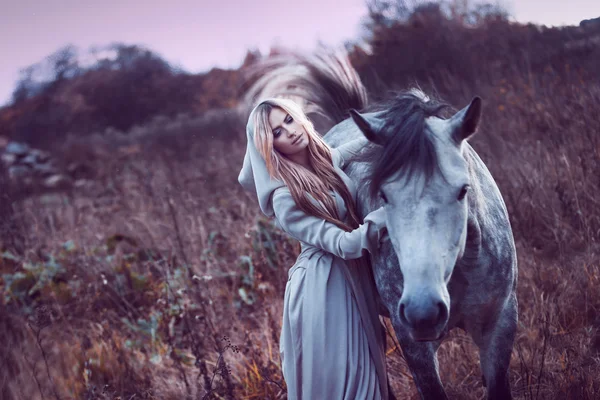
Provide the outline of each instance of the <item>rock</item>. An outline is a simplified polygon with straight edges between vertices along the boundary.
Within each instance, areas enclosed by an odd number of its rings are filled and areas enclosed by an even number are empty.
[[[43,164],[36,164],[34,167],[35,172],[45,178],[46,178],[59,173],[56,168],[56,167],[51,164],[47,163]]]
[[[82,188],[88,185],[89,185],[90,181],[89,181],[85,179],[79,179],[74,182],[74,186],[78,188]]]
[[[1,157],[2,162],[7,166],[10,166],[15,163],[16,159],[16,155],[9,153],[3,153]]]
[[[79,168],[80,168],[81,164],[75,162],[71,162],[67,167],[67,171],[72,174],[73,173]]]
[[[20,160],[20,163],[29,165],[33,167],[34,166],[37,164],[36,156],[30,153]]]
[[[33,156],[38,163],[45,163],[50,160],[50,156],[47,152],[37,149],[33,149],[28,153]]]
[[[29,167],[20,165],[14,165],[9,168],[8,173],[10,179],[16,180],[30,175],[31,174],[31,170]]]
[[[89,176],[93,176],[93,169],[88,165],[81,163],[73,163],[68,167],[68,172],[58,167],[48,152],[42,150],[30,148],[27,144],[15,142],[8,142],[3,153],[0,147],[0,154],[1,162],[6,165],[8,171],[8,175],[13,184],[23,187],[32,186],[53,190],[69,189],[73,187],[75,181]],[[88,182],[80,181],[76,187],[85,188]]]
[[[44,181],[44,186],[51,189],[66,188],[70,187],[71,183],[70,179],[63,175],[57,174],[58,175],[53,175],[48,178],[47,177]]]
[[[5,149],[6,154],[7,153],[11,153],[18,156],[23,156],[27,154],[29,150],[29,146],[27,144],[15,142],[9,142]]]

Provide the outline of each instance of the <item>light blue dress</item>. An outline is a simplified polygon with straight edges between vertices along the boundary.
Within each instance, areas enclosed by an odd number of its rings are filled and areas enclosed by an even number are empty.
[[[287,187],[280,187],[273,192],[272,205],[277,223],[287,233],[301,242],[301,252],[295,264],[289,269],[284,298],[284,308],[280,344],[280,351],[283,372],[290,400],[330,399],[335,400],[388,399],[388,392],[385,359],[385,334],[378,316],[377,294],[370,266],[363,257],[364,251],[376,252],[385,227],[383,208],[366,215],[363,225],[351,232],[347,232],[324,220],[304,213],[295,203]],[[333,149],[332,155],[336,170],[355,198],[356,186],[343,171],[344,156],[351,153]],[[332,192],[336,199],[339,215],[345,219],[346,209],[341,195]]]
[[[282,229],[302,243],[302,250],[295,264],[290,268],[284,298],[284,311],[280,341],[280,351],[289,400],[357,400],[388,399],[388,392],[385,361],[385,336],[378,314],[378,297],[371,269],[363,255],[366,251],[375,252],[385,230],[385,212],[382,208],[366,215],[363,225],[351,232],[347,232],[322,219],[308,215],[298,208],[284,182],[271,176],[261,155],[254,145],[254,108],[249,118],[246,129],[247,147],[238,181],[246,190],[255,194],[261,211],[268,217],[274,217]],[[363,138],[353,140],[331,151],[334,167],[356,200],[356,186],[341,169],[369,142]],[[336,200],[339,215],[345,219],[347,209],[338,193],[332,193]]]

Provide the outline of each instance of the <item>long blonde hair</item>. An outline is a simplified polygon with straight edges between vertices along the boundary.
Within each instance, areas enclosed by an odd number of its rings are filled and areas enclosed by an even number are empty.
[[[289,189],[294,200],[300,209],[309,214],[326,220],[347,231],[351,231],[359,225],[359,219],[356,213],[354,202],[350,192],[341,178],[335,171],[332,160],[331,150],[315,130],[313,125],[299,106],[293,101],[288,99],[270,98],[263,101],[258,105],[254,114],[254,125],[255,129],[254,144],[265,161],[269,175],[284,182]],[[309,138],[308,148],[309,160],[315,173],[289,159],[274,148],[269,119],[269,114],[274,107],[280,108],[303,126]],[[344,201],[348,211],[346,221],[341,220],[338,214],[334,196],[329,195],[332,190],[340,194]],[[319,202],[323,207],[319,207],[310,200],[309,195]]]

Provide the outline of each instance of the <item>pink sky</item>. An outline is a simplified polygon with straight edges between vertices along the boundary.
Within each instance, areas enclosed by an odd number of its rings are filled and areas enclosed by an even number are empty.
[[[266,52],[273,43],[310,50],[319,40],[334,45],[359,38],[361,20],[367,13],[366,0],[300,0],[296,1],[274,0],[154,0],[150,1],[132,0],[19,0],[4,4],[0,16],[0,52],[2,59],[0,66],[0,106],[9,100],[20,69],[37,62],[66,44],[73,44],[84,52],[92,46],[103,46],[115,41],[146,46],[160,55],[167,61],[193,73],[204,71],[214,66],[233,68],[239,66],[248,48],[258,48]],[[596,0],[506,0],[502,1],[518,21],[531,21],[550,25],[577,24],[582,19],[600,16],[600,1]]]

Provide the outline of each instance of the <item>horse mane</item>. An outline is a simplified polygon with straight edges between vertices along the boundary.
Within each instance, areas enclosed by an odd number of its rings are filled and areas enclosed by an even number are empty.
[[[306,114],[316,114],[326,119],[332,126],[346,119],[349,115],[349,109],[362,110],[368,105],[367,91],[360,78],[350,61],[346,51],[321,48],[313,54],[280,49],[278,55],[270,57],[249,68],[245,73],[245,78],[248,82],[252,82],[245,94],[242,103],[245,113],[249,114],[252,108],[264,98],[271,97],[280,97],[289,98],[298,103]]]
[[[444,118],[443,111],[449,108],[447,104],[428,98],[422,91],[415,89],[398,92],[390,101],[377,106],[382,110],[378,117],[383,123],[376,133],[383,137],[384,146],[372,146],[371,150],[364,156],[372,161],[372,166],[369,193],[374,198],[382,183],[392,176],[398,173],[400,177],[407,176],[410,181],[417,171],[424,171],[428,180],[438,166],[438,161],[433,142],[429,132],[426,128],[425,119],[432,116]]]

